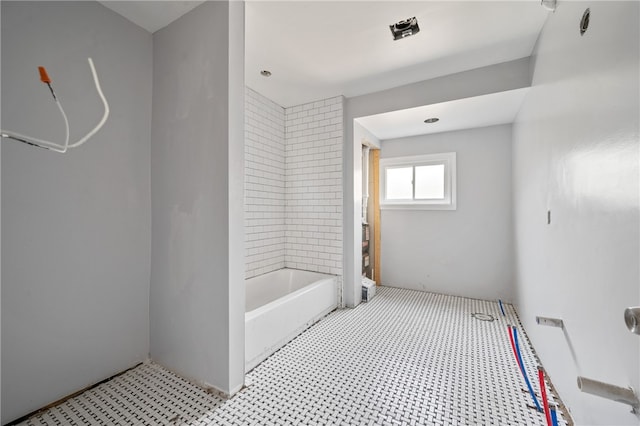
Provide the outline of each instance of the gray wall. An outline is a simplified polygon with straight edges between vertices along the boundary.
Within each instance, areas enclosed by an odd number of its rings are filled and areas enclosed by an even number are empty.
[[[2,423],[2,387],[1,385],[2,381],[1,368],[2,350],[1,348],[2,344],[1,334],[2,314],[1,301],[0,304],[0,423]],[[1,232],[1,214],[2,210],[1,206],[2,202],[1,191],[2,186],[1,182],[2,170],[1,166],[2,162],[2,145],[0,142],[0,258],[1,260],[1,249],[2,245],[1,243],[2,239]],[[0,300],[1,298],[2,290],[2,263],[0,260]],[[0,128],[2,121],[2,102],[0,102]],[[2,77],[1,65],[0,68],[0,85],[1,85]],[[2,7],[0,7],[0,24],[2,17]],[[0,88],[1,93],[1,87]]]
[[[360,266],[361,246],[362,168],[361,141],[354,142],[354,130],[353,120],[359,117],[452,100],[526,87],[530,87],[531,79],[529,57],[518,60],[471,70],[366,95],[346,99],[344,123],[345,134],[344,155],[344,262],[344,301],[347,306],[355,306],[361,302],[361,292],[360,288],[361,276]]]
[[[0,423],[2,423],[2,385],[1,387],[2,379],[1,370],[2,360],[2,348],[1,350],[2,342],[1,335],[2,313],[1,302],[0,304]],[[2,145],[0,142],[0,258],[1,260],[1,249],[2,245],[1,243],[2,239],[1,232],[1,214],[2,210],[1,206],[2,202],[1,191],[2,186],[1,182],[2,170],[1,166],[2,162]],[[0,260],[0,300],[1,298],[2,290],[2,263]],[[2,102],[0,102],[0,128],[2,121]],[[2,70],[0,65],[0,86],[1,86],[2,76]],[[2,17],[2,7],[0,7],[0,24]],[[1,45],[0,48],[1,51]],[[1,93],[1,87],[0,88]]]
[[[521,318],[541,360],[578,424],[636,425],[640,422],[625,405],[580,393],[575,385],[578,374],[625,387],[640,388],[640,340],[626,330],[623,319],[624,307],[640,304],[639,235],[639,59],[638,2],[560,2],[556,12],[550,15],[536,46],[533,84],[514,126],[514,215],[516,239],[517,304]],[[536,314],[563,318],[567,337],[560,330],[535,325]],[[590,29],[581,37],[577,26],[586,7],[591,9]],[[547,209],[552,212],[552,224],[546,225]]]
[[[477,298],[512,300],[512,263],[511,164],[511,125],[497,126],[382,141],[381,158],[456,152],[457,158],[457,209],[452,211],[432,210],[381,210],[381,278],[384,285]]]
[[[68,115],[71,127],[71,140],[76,140],[93,127],[102,115],[102,106],[94,88],[86,57],[92,56],[112,112],[105,126],[84,145],[63,155],[10,141],[2,140],[2,422],[9,421],[147,359],[149,323],[148,300],[150,268],[150,154],[152,35],[95,2],[2,2],[2,128],[59,141],[63,138],[62,122],[46,86],[38,81],[37,65],[46,66]]]
[[[244,121],[243,40],[244,3],[206,2],[154,34],[153,107],[151,160],[152,205],[152,258],[150,304],[152,358],[180,374],[227,393],[233,393],[242,386],[244,374],[244,240],[243,221],[244,155],[243,129]]]

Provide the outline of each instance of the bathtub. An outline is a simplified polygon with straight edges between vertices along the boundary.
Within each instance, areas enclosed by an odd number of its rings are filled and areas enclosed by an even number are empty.
[[[245,372],[248,372],[307,328],[337,307],[337,276],[286,268],[246,280],[245,341]]]

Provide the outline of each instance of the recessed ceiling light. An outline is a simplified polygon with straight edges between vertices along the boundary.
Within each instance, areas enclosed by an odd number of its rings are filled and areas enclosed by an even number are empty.
[[[262,70],[261,69],[260,74],[265,77],[269,77],[273,74],[270,71],[266,70]]]
[[[439,118],[433,117],[431,118],[429,118],[425,120],[423,121],[428,124],[435,123],[439,121]]]

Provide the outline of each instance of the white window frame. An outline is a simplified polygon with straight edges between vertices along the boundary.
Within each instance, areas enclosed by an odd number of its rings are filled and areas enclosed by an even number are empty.
[[[380,209],[406,209],[429,210],[456,210],[457,206],[456,193],[456,152],[388,158],[382,158],[379,163],[380,171]],[[444,199],[410,200],[388,200],[386,197],[386,169],[400,167],[413,167],[413,172],[415,176],[415,167],[426,165],[444,165]],[[415,194],[415,185],[412,192]]]

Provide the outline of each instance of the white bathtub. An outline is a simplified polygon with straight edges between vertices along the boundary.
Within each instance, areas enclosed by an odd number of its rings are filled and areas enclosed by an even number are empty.
[[[286,268],[246,280],[245,345],[245,371],[248,372],[307,328],[337,307],[337,276]]]

